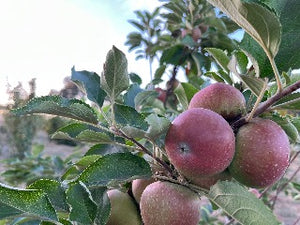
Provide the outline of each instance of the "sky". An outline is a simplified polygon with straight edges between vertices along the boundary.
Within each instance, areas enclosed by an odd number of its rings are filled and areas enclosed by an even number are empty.
[[[135,56],[134,52],[128,53],[128,46],[124,45],[127,34],[136,30],[133,26],[128,23],[128,19],[135,19],[134,10],[146,9],[151,11],[161,4],[158,0],[0,0],[0,104],[5,104],[8,99],[6,92],[7,82],[12,86],[16,86],[20,80],[24,87],[28,89],[28,81],[36,77],[37,89],[37,93],[39,96],[48,94],[51,89],[60,90],[63,86],[63,78],[71,75],[71,69],[74,65],[76,70],[84,70],[93,71],[101,74],[103,64],[107,53],[114,45],[125,53],[128,60],[129,72],[135,72],[144,78],[149,78],[149,67],[146,61],[135,61]]]

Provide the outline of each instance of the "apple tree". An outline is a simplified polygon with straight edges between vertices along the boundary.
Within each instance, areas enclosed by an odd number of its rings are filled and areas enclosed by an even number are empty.
[[[294,70],[300,68],[299,41],[300,31],[297,0],[273,1],[239,0],[177,1],[168,1],[163,7],[169,10],[162,15],[167,21],[169,33],[153,29],[157,37],[148,42],[142,35],[152,29],[144,30],[145,24],[161,14],[137,13],[144,23],[131,22],[143,32],[129,35],[128,44],[137,49],[152,61],[156,56],[160,58],[160,66],[148,88],[144,89],[141,85],[142,80],[137,74],[128,74],[126,56],[115,46],[108,52],[101,75],[88,71],[77,71],[73,67],[71,78],[86,95],[91,105],[77,99],[69,99],[58,96],[35,97],[22,107],[13,110],[14,115],[23,116],[30,114],[50,114],[73,119],[74,122],[58,129],[52,137],[90,143],[90,149],[57,180],[40,179],[22,189],[0,184],[0,218],[14,224],[139,224],[153,225],[158,224],[208,224],[208,219],[200,214],[201,198],[205,197],[213,204],[213,210],[220,209],[227,215],[229,223],[272,225],[281,224],[272,211],[279,193],[289,187],[299,192],[299,184],[292,181],[300,169],[290,176],[284,175],[288,167],[294,163],[299,154],[298,146],[299,142],[300,120],[298,114],[300,107],[299,99],[300,77]],[[173,95],[173,101],[167,104],[158,98],[158,94],[154,87],[170,65],[172,69],[173,84],[179,67],[187,69],[187,82],[176,82],[166,96]],[[246,32],[240,44],[226,36],[233,26],[228,17]],[[194,80],[208,80],[206,87]],[[275,191],[276,195],[269,198],[269,191]],[[157,27],[160,22],[155,19]]]

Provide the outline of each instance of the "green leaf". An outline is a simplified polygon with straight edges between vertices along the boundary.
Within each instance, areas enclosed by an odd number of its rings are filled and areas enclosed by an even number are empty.
[[[128,150],[127,148],[120,146],[112,144],[98,144],[93,146],[87,151],[88,152],[84,155],[100,155],[104,156],[105,155],[118,153],[127,152]]]
[[[80,223],[90,225],[90,224],[94,224],[94,220],[95,220],[97,212],[97,205],[93,200],[91,194],[87,188],[82,182],[78,183],[71,184],[69,188],[66,193],[67,197],[67,201],[70,206],[71,210],[69,217],[70,217],[70,220],[79,222]]]
[[[250,89],[252,93],[256,95],[258,97],[262,90],[264,85],[264,81],[261,79],[251,75],[240,75],[236,68],[237,66],[237,60],[235,56],[232,56],[232,57],[228,65],[228,67],[232,73],[233,72],[249,89]]]
[[[279,71],[287,71],[291,68],[295,69],[300,68],[300,41],[300,25],[299,23],[300,19],[299,17],[300,5],[298,0],[270,0],[266,1],[254,1],[265,6],[266,5],[270,8],[275,11],[278,16],[279,16],[282,27],[282,32],[281,39],[283,40],[280,46],[279,52],[275,58],[275,61]],[[273,75],[272,69],[270,64],[266,56],[263,51],[249,35],[245,35],[241,43],[241,47],[252,54],[257,60],[260,66],[262,75],[264,76]],[[248,0],[250,3],[254,0]]]
[[[64,180],[71,180],[78,176],[79,174],[91,164],[93,163],[101,157],[100,155],[94,155],[96,154],[92,155],[85,156],[80,159],[70,167],[68,169],[62,176],[61,179]]]
[[[272,12],[265,8],[257,4],[249,3],[238,0],[226,1],[228,0],[208,0],[211,4],[218,8],[226,14],[241,27],[255,40],[259,43],[266,53],[268,55],[273,59],[276,55],[279,49],[281,34],[281,26],[278,18]]]
[[[129,181],[135,179],[139,177],[148,178],[151,176],[151,170],[149,165],[143,158],[134,155],[130,153],[115,153],[117,154],[106,155],[99,159],[84,170],[78,179],[80,181],[84,182],[88,186],[105,186],[112,182],[119,181]]]
[[[88,99],[96,103],[101,107],[103,104],[104,100],[106,96],[106,92],[101,89],[100,84],[100,78],[98,74],[94,72],[90,72],[85,70],[83,71],[76,71],[74,67],[73,66],[72,71],[71,80],[77,84],[81,90],[85,92],[87,95]]]
[[[235,56],[237,60],[237,65],[241,74],[246,74],[248,70],[247,69],[248,63],[248,59],[246,55],[243,51],[238,50],[233,53]]]
[[[56,139],[62,139],[78,141],[82,142],[99,143],[112,143],[113,141],[111,137],[108,134],[101,130],[89,125],[78,123],[73,123],[61,128],[53,134],[51,138]]]
[[[107,191],[106,187],[99,187],[97,188],[93,188],[91,191],[91,192],[93,199],[96,203],[98,208],[97,207],[97,212],[95,220],[95,224],[100,225],[106,225],[108,221],[110,214],[111,208],[110,201],[109,199],[106,191]]]
[[[139,76],[135,73],[129,73],[129,77],[131,81],[131,82],[136,83],[139,85],[143,84],[142,83],[142,80],[140,76]]]
[[[181,86],[180,82],[174,91],[175,94],[183,109],[183,111],[187,110],[188,108],[189,103],[184,89],[182,85]]]
[[[14,188],[1,184],[0,185],[0,219],[10,216],[14,216],[18,215],[20,216],[24,215],[33,217],[37,217],[43,220],[47,220],[58,221],[56,213],[47,196],[44,192],[40,190],[18,189]]]
[[[134,108],[135,107],[135,103],[134,100],[137,95],[144,90],[136,83],[135,83],[131,85],[130,86],[130,87],[124,95],[124,102],[126,105]]]
[[[222,182],[218,182],[216,185],[212,186],[209,192],[208,197],[213,203],[217,205],[221,208],[230,216],[235,219],[242,224],[247,225],[253,224],[258,225],[275,225],[279,223],[275,217],[272,212],[262,201],[255,197],[255,195],[251,193],[239,184],[232,182],[224,181]]]
[[[169,64],[176,65],[180,65],[185,62],[186,58],[187,60],[188,52],[186,51],[186,47],[183,45],[176,45],[174,46],[173,46],[164,50],[160,59],[160,64],[163,65],[164,63]]]
[[[114,46],[113,47],[109,52],[108,52],[104,66],[104,70],[101,76],[101,85],[102,87],[106,92],[110,98],[110,99],[113,103],[118,96],[119,96],[122,91],[126,90],[129,86],[129,79],[127,69],[127,60],[124,53],[122,52]]]
[[[134,108],[127,106],[119,104],[115,104],[113,107],[114,111],[114,116],[115,120],[119,126],[121,126],[123,130],[124,128],[128,130],[129,127],[135,128],[139,130],[146,131],[148,127],[148,125],[146,121],[145,120],[145,116],[137,112]]]
[[[272,108],[273,109],[282,109],[291,110],[300,111],[300,93],[293,93],[291,94],[286,96],[281,99],[277,102],[276,103]]]
[[[87,104],[79,100],[75,99],[70,99],[64,98],[60,96],[46,96],[35,98],[31,100],[23,107],[12,110],[12,113],[18,116],[27,114],[40,113],[51,114],[71,118],[76,120],[83,121],[95,124],[99,123],[98,122],[97,116],[93,109]]]
[[[158,67],[155,72],[154,77],[156,79],[160,79],[164,73],[166,69],[166,65],[162,65]]]
[[[46,193],[51,203],[57,211],[58,210],[62,210],[67,211],[70,209],[69,208],[66,202],[66,198],[65,191],[60,182],[54,180],[44,179],[40,179],[42,180],[38,180],[28,186],[27,189],[37,189],[41,190]]]
[[[225,52],[223,50],[215,48],[205,48],[205,49],[208,53],[212,55],[212,56],[222,69],[226,71],[228,74],[229,70],[227,66],[229,62],[229,58]]]
[[[153,140],[157,138],[161,135],[167,131],[171,123],[167,118],[159,116],[155,114],[150,114],[146,119],[149,125],[149,127],[147,131],[146,136]]]
[[[192,98],[199,90],[189,83],[181,82],[181,84],[185,92],[185,93],[188,101],[189,103]]]

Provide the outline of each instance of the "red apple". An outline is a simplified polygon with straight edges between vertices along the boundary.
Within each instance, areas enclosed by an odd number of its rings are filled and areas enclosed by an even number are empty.
[[[202,176],[212,176],[225,170],[229,165],[233,157],[235,149],[235,139],[233,131],[225,119],[218,114],[210,110],[201,108],[194,108],[186,111],[179,115],[172,123],[167,133],[165,141],[165,148],[170,161],[180,173],[192,181]]]
[[[157,181],[147,186],[142,195],[140,203],[141,213],[142,219],[145,225],[181,225],[185,224],[190,225],[198,225],[200,218],[200,200],[198,194],[183,186],[174,183]]]
[[[189,104],[189,109],[194,108],[204,108],[209,109],[223,116],[227,120],[231,120],[241,116],[246,110],[246,104],[245,99],[242,93],[238,90],[232,86],[227,84],[221,83],[212,84],[196,93],[191,100]]]
[[[251,120],[248,124],[243,125],[238,131],[236,138],[236,152],[233,160],[229,168],[231,175],[239,182],[247,186],[257,188],[263,188],[273,184],[281,178],[289,164],[290,147],[288,137],[279,125],[272,121],[267,119],[256,118]]]
[[[226,170],[221,173],[211,176],[203,176],[196,178],[193,180],[193,184],[195,184],[200,187],[207,189],[211,189],[209,188],[218,182],[217,181],[221,180],[222,181],[227,180],[231,180],[232,178],[232,177],[228,171]]]

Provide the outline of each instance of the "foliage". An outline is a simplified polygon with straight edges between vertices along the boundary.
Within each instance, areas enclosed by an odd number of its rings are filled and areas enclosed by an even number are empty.
[[[237,1],[219,1],[209,0],[210,3],[219,7],[248,33],[264,51],[271,65],[274,75],[267,80],[260,74],[262,67],[251,54],[242,49],[237,49],[235,44],[229,41],[231,49],[226,44],[222,45],[225,49],[215,48],[217,45],[202,46],[206,37],[204,31],[202,40],[192,41],[192,36],[186,38],[176,37],[162,48],[158,41],[154,44],[162,53],[160,60],[162,66],[173,65],[171,84],[177,99],[170,104],[159,100],[156,91],[143,89],[138,75],[128,75],[126,56],[114,46],[108,53],[101,77],[92,72],[72,70],[72,80],[87,94],[87,98],[97,105],[97,110],[82,101],[55,96],[34,98],[25,105],[11,111],[16,115],[24,115],[38,113],[46,113],[74,119],[75,123],[69,124],[55,132],[53,137],[91,143],[92,147],[59,178],[38,180],[23,189],[17,189],[4,185],[0,185],[0,198],[1,218],[9,220],[19,219],[18,224],[45,224],[106,224],[109,216],[110,206],[106,193],[108,189],[117,188],[130,192],[130,184],[133,179],[154,177],[159,180],[167,180],[187,187],[207,197],[215,207],[205,209],[206,215],[200,223],[207,221],[213,222],[214,218],[208,217],[218,206],[226,215],[242,224],[278,224],[277,219],[268,206],[273,207],[270,196],[266,194],[274,188],[276,197],[281,191],[290,190],[294,198],[299,190],[299,183],[292,181],[296,173],[261,191],[258,197],[250,193],[248,188],[241,185],[234,181],[221,181],[212,186],[209,190],[193,185],[175,170],[167,158],[164,148],[164,137],[173,119],[181,112],[185,110],[192,96],[199,90],[200,86],[191,84],[192,78],[186,83],[174,82],[178,67],[187,66],[189,62],[199,69],[194,75],[208,78],[213,82],[223,82],[234,86],[242,92],[247,100],[247,114],[229,123],[234,131],[254,117],[260,116],[270,118],[283,127],[290,139],[292,155],[289,163],[293,163],[299,154],[296,147],[299,143],[299,95],[293,92],[300,87],[300,78],[290,71],[278,70],[275,59],[281,50],[282,38],[279,33],[283,26],[276,11],[276,1],[270,1],[268,8],[259,4]],[[207,35],[219,36],[220,32],[227,37],[231,23],[220,11],[216,17],[215,9],[203,1],[175,1],[166,1],[164,8],[170,10],[162,17],[166,19],[167,29],[173,33],[162,34],[157,31],[155,35],[161,35],[154,41],[173,38],[176,30],[185,28],[190,29],[210,22]],[[207,72],[201,69],[207,64],[193,59],[208,54],[212,57],[207,62],[218,64],[217,71]],[[152,15],[145,12],[144,14],[137,13],[144,23],[131,22],[144,32],[144,26],[159,15],[158,13]],[[147,57],[153,57],[157,52],[153,48]],[[211,17],[196,18],[199,12]],[[292,69],[300,68],[300,64],[291,64]],[[289,42],[293,37],[285,36],[283,40]],[[254,14],[245,14],[245,9]],[[289,49],[296,54],[298,49]],[[258,11],[260,17],[254,17]],[[193,56],[194,50],[199,54]],[[135,47],[141,46],[138,41]],[[160,70],[158,78],[163,74]]]

